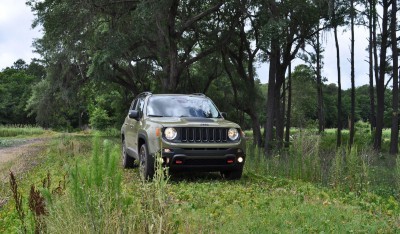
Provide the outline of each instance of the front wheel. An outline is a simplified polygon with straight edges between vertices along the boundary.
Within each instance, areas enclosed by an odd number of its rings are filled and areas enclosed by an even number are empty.
[[[243,168],[239,168],[241,169],[230,170],[228,171],[221,171],[221,173],[222,177],[228,180],[239,180],[241,178],[243,170]]]
[[[140,148],[140,154],[139,152],[140,162],[140,171],[141,175],[144,180],[149,180],[153,178],[155,172],[154,169],[154,157],[148,153],[146,144],[143,144]]]

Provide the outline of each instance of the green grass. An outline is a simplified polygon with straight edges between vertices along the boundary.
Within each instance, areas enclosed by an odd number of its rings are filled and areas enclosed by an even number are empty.
[[[21,125],[0,125],[0,137],[8,137],[27,136],[40,135],[45,133],[45,131],[43,128],[35,126]]]
[[[312,181],[314,177],[309,168],[299,168],[294,165],[292,173],[289,169],[279,175],[280,162],[287,162],[282,155],[276,155],[270,160],[257,156],[257,150],[250,151],[242,180],[236,181],[225,181],[216,173],[184,174],[175,174],[165,180],[162,176],[152,182],[141,182],[137,168],[130,170],[124,170],[119,166],[120,151],[117,138],[103,142],[103,138],[95,140],[89,135],[60,135],[41,156],[43,163],[18,180],[26,213],[25,224],[28,232],[34,231],[35,222],[27,204],[30,186],[34,184],[38,187],[45,198],[49,214],[44,219],[46,223],[45,230],[51,233],[63,233],[68,232],[85,233],[90,232],[111,233],[115,232],[140,233],[149,232],[176,233],[301,233],[332,232],[336,233],[353,232],[359,233],[372,232],[400,232],[399,203],[393,196],[381,196],[371,191],[345,190],[346,178],[340,186],[321,187],[321,183],[303,182],[308,178]],[[10,201],[0,209],[0,233],[21,232],[22,224],[18,218],[8,184],[3,182],[0,186],[0,200],[7,197]],[[300,139],[298,143],[303,145],[302,151],[314,157],[320,152],[311,146],[314,140]],[[304,162],[307,166],[318,165],[297,152],[296,163]],[[48,172],[52,180],[50,188],[42,188],[43,179],[47,177]],[[363,152],[359,150],[353,153],[353,158]],[[354,174],[364,171],[355,170]],[[355,159],[354,164],[360,163]]]
[[[334,194],[306,183],[297,182],[248,174],[240,182],[228,182],[224,181],[214,182],[201,181],[172,184],[170,189],[178,204],[174,212],[179,224],[178,232],[182,232],[198,230],[203,233],[215,232],[220,233],[278,233],[331,232],[372,232],[396,230],[394,226],[394,220],[386,219],[385,215],[379,216],[372,215],[358,206],[344,203]]]

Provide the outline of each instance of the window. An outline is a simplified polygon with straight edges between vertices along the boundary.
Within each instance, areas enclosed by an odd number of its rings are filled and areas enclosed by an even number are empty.
[[[210,118],[220,118],[220,115],[218,111],[212,101],[207,98],[202,97],[184,96],[153,96],[149,98],[147,110],[147,115],[151,117],[187,117]]]
[[[136,108],[135,108],[139,113],[143,113],[144,103],[144,98],[139,98],[137,104]]]
[[[133,100],[132,102],[129,110],[135,110],[136,102],[137,104],[137,99]]]

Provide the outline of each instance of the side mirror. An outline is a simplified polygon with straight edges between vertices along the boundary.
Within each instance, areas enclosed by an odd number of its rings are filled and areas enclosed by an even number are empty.
[[[227,117],[227,113],[225,112],[221,112],[222,117],[226,119]]]
[[[130,110],[128,114],[129,118],[134,119],[138,119],[139,115],[139,112],[135,110]]]

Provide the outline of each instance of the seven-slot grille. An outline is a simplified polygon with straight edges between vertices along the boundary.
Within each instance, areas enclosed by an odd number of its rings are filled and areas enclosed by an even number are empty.
[[[228,128],[223,128],[201,127],[180,127],[182,128],[177,128],[178,136],[179,141],[183,143],[192,143],[196,142],[211,143],[223,143],[228,141]]]

